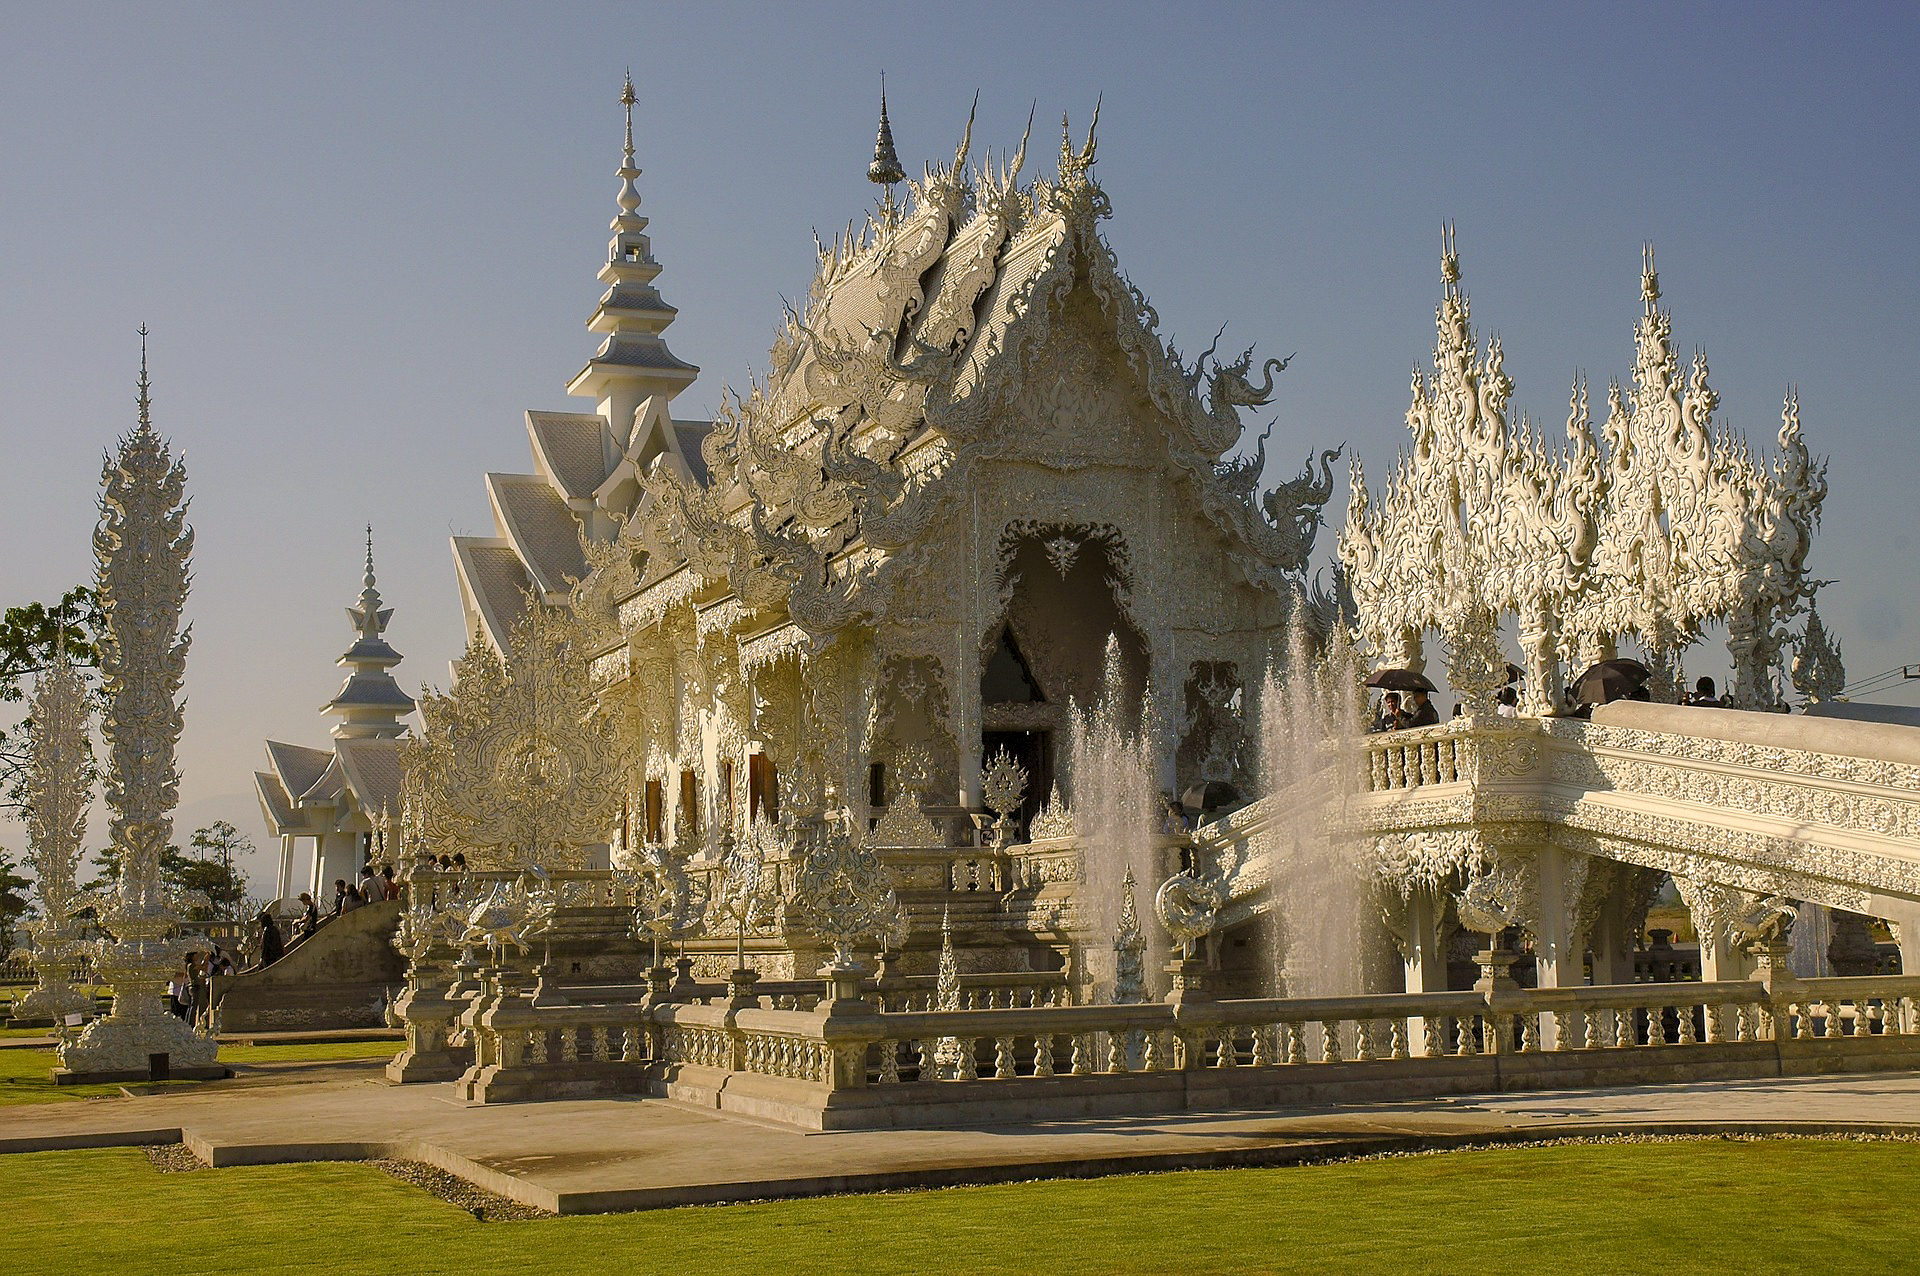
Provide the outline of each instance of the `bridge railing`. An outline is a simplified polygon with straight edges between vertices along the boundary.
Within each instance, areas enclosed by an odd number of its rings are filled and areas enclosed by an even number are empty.
[[[1042,1005],[944,1011],[881,1011],[869,1002],[828,1001],[808,1010],[772,1009],[760,1004],[536,1005],[522,996],[467,1013],[479,1039],[475,1065],[462,1087],[479,1101],[645,1090],[677,1094],[693,1086],[724,1107],[730,1076],[803,1083],[762,1112],[804,1124],[852,1091],[866,1092],[866,1106],[906,1105],[888,1121],[909,1124],[918,1105],[990,1115],[998,1093],[1029,1103],[1059,1098],[1036,1084],[1072,1081],[1083,1110],[1099,1109],[1103,1093],[1126,1104],[1182,1107],[1203,1076],[1207,1093],[1265,1103],[1280,1095],[1468,1092],[1517,1084],[1589,1084],[1773,1074],[1791,1068],[1835,1070],[1920,1065],[1919,976],[1783,981],[1771,989],[1757,980],[1310,998],[1194,1000],[1123,1005]]]

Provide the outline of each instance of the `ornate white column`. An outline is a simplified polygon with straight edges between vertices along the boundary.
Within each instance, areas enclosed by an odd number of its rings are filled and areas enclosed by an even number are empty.
[[[216,1044],[167,1011],[161,1000],[169,978],[192,951],[204,951],[207,943],[178,936],[179,920],[162,889],[159,859],[170,838],[178,784],[175,753],[182,726],[181,687],[190,635],[181,631],[181,611],[188,589],[192,530],[185,525],[185,469],[152,428],[143,342],[138,425],[104,466],[100,518],[94,536],[101,612],[100,670],[109,705],[101,728],[109,749],[105,794],[114,815],[109,836],[120,865],[118,888],[99,920],[114,939],[95,943],[95,967],[116,992],[111,1013],[59,1048],[60,1065],[72,1073],[145,1077],[164,1068],[172,1077],[216,1074]]]
[[[87,736],[90,713],[85,686],[63,649],[55,663],[40,675],[27,711],[33,724],[26,781],[25,817],[28,834],[28,861],[35,874],[41,917],[33,926],[36,987],[13,1005],[13,1020],[54,1019],[92,1009],[92,997],[69,984],[69,971],[81,948],[70,920],[76,891],[75,878],[93,787]]]

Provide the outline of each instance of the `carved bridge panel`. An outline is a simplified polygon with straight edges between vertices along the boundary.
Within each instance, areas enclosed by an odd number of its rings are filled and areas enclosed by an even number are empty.
[[[1374,840],[1416,834],[1469,838],[1494,827],[1532,826],[1553,846],[1756,893],[1777,894],[1883,917],[1920,911],[1920,731],[1868,723],[1644,704],[1617,704],[1599,709],[1595,720],[1457,720],[1441,726],[1365,737],[1351,766],[1355,796],[1340,821],[1347,835]],[[1235,815],[1230,836],[1257,854],[1290,803],[1267,800]]]

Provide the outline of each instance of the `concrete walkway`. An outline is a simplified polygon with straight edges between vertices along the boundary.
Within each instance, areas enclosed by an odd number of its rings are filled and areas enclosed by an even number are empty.
[[[1809,1133],[1839,1131],[1920,1134],[1920,1074],[1906,1073],[1481,1096],[1313,1109],[1117,1118],[991,1128],[807,1133],[717,1115],[659,1100],[613,1099],[467,1108],[455,1104],[450,1085],[389,1087],[373,1062],[242,1067],[234,1080],[137,1097],[0,1108],[0,1152],[182,1141],[213,1165],[389,1157],[425,1161],[525,1204],[564,1214],[779,1197],[1181,1168],[1295,1163],[1370,1152],[1567,1135],[1731,1130]]]

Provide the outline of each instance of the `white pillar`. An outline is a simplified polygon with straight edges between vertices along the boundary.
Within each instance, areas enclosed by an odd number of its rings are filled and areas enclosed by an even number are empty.
[[[1444,916],[1444,902],[1425,889],[1416,887],[1410,894],[1406,908],[1406,954],[1404,962],[1404,988],[1408,994],[1443,992],[1448,988],[1447,955],[1440,940],[1440,924]],[[1409,1052],[1418,1056],[1423,1050],[1426,1037],[1424,1016],[1410,1016],[1408,1022]]]
[[[1538,896],[1534,928],[1537,988],[1563,988],[1584,986],[1584,945],[1573,931],[1577,901],[1569,898],[1579,877],[1579,854],[1543,844],[1536,852]],[[1557,1016],[1544,1015],[1540,1025],[1542,1050],[1560,1049]],[[1577,1041],[1564,1044],[1574,1047],[1582,1043]]]
[[[1590,932],[1588,943],[1592,956],[1593,983],[1598,986],[1635,983],[1633,948],[1622,913],[1621,888],[1617,883],[1604,902]]]

